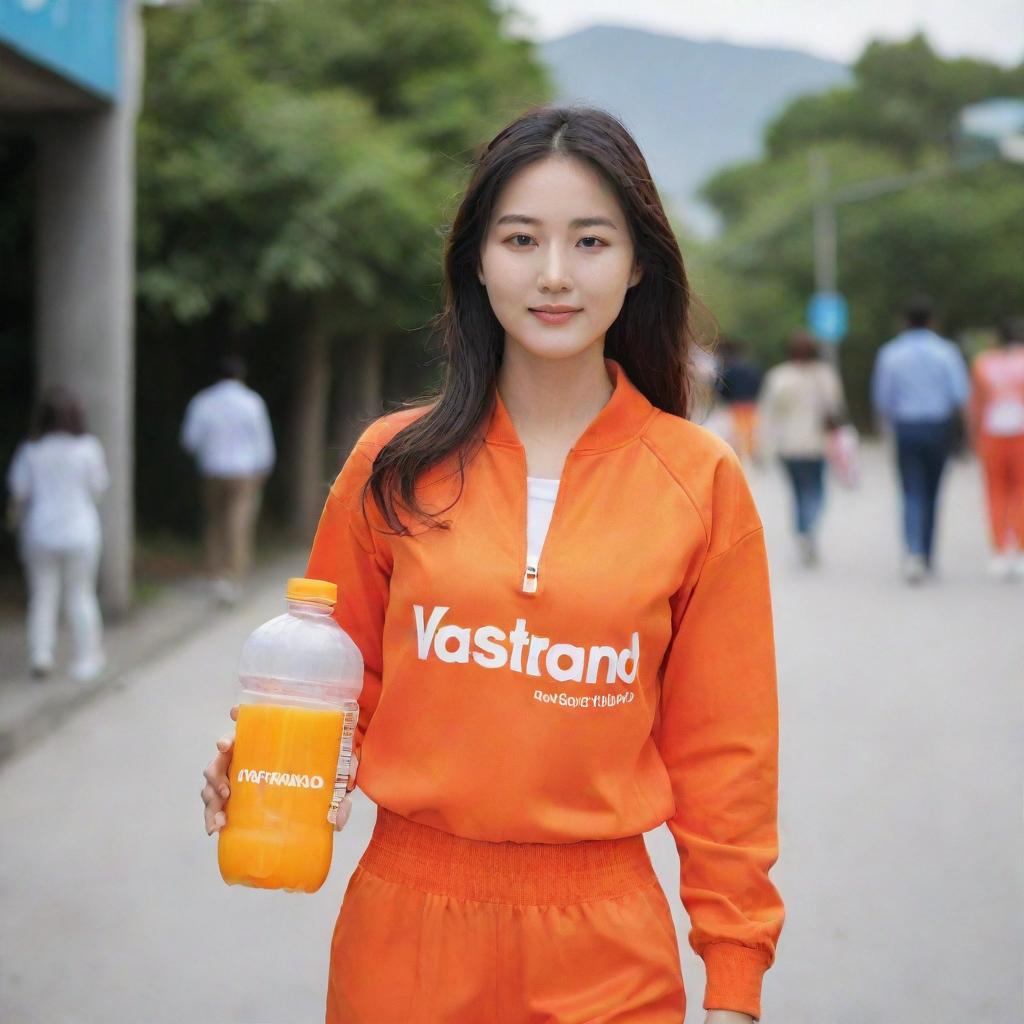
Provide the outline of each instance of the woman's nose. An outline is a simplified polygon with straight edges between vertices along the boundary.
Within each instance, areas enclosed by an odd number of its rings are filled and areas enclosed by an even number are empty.
[[[538,288],[543,292],[562,292],[572,290],[572,281],[569,273],[566,259],[557,246],[550,246],[544,256],[538,280]]]

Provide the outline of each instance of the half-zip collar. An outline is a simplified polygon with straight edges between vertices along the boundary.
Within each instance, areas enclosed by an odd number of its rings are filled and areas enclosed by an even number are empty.
[[[605,365],[614,390],[608,401],[576,442],[571,451],[578,454],[609,450],[631,441],[637,437],[657,411],[650,401],[632,384],[619,362],[605,358]],[[522,448],[521,443],[499,391],[495,388],[495,404],[484,438],[487,443]]]

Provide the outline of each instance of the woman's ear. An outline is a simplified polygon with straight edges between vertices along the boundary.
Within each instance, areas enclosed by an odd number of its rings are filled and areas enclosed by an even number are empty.
[[[477,276],[480,284],[486,287],[486,283],[483,275],[482,266],[478,264],[477,271]]]
[[[644,270],[643,266],[639,263],[635,263],[633,270],[628,283],[628,288],[632,288],[639,283],[643,276]]]

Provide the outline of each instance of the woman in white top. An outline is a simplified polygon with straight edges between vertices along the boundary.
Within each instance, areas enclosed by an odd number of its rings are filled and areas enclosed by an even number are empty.
[[[30,672],[40,678],[53,670],[59,607],[62,594],[72,638],[71,676],[84,682],[94,679],[103,670],[102,623],[96,592],[96,580],[101,544],[101,528],[96,501],[110,483],[103,450],[97,438],[86,433],[81,408],[73,396],[63,389],[53,389],[45,394],[36,411],[31,438],[17,448],[6,480],[18,525],[20,553],[25,564],[29,593],[27,624]]]
[[[845,406],[841,381],[835,368],[821,357],[820,347],[811,335],[801,331],[793,335],[786,360],[771,370],[766,376],[759,404],[762,437],[765,447],[778,455],[786,471],[793,490],[797,539],[803,564],[814,565],[818,559],[816,532],[824,504],[824,479],[828,434],[843,415]]]

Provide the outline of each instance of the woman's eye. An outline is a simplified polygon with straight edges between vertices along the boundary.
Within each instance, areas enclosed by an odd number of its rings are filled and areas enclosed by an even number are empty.
[[[528,234],[513,234],[505,241],[512,242],[512,249],[525,249],[534,239]],[[607,244],[604,240],[598,238],[593,234],[589,234],[586,238],[581,239],[579,243],[584,249],[603,249]],[[520,240],[523,240],[520,245]]]

